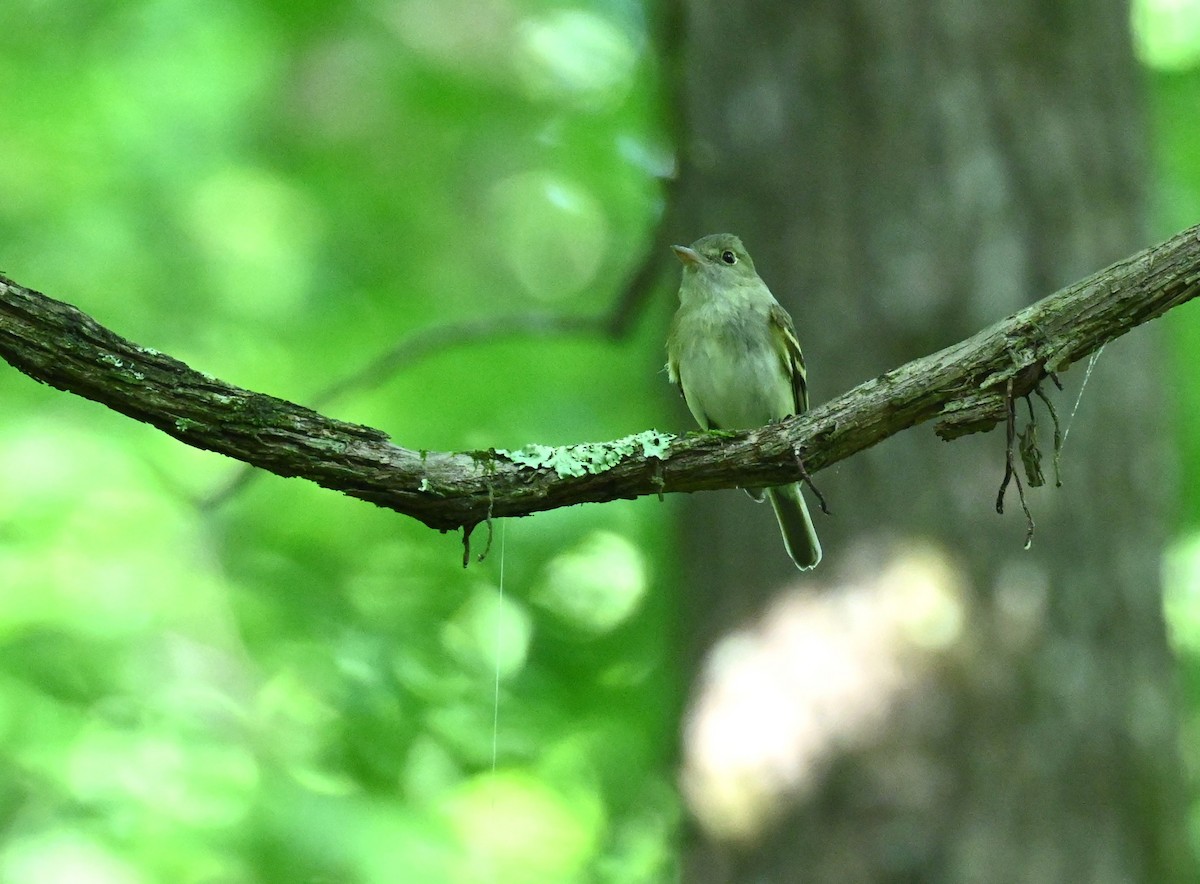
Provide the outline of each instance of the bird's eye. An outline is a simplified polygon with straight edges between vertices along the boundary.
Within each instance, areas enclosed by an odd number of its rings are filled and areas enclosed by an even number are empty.
[[[726,250],[721,253],[721,258],[723,262],[729,265],[733,265],[737,262],[737,258],[734,252],[730,250]]]

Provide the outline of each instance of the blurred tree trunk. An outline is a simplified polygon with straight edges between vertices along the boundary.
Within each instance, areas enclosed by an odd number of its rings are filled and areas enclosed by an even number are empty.
[[[827,559],[811,576],[791,569],[768,510],[733,492],[695,497],[684,520],[696,680],[684,751],[684,788],[701,819],[685,860],[686,882],[883,881],[1197,881],[1185,834],[1186,796],[1179,756],[1173,673],[1161,613],[1158,570],[1171,482],[1159,391],[1158,330],[1151,326],[1108,348],[1087,385],[1064,450],[1062,489],[1037,489],[1028,496],[1038,529],[1031,551],[1022,551],[1025,523],[1013,488],[1003,518],[993,510],[1004,458],[1003,430],[946,444],[918,427],[816,478],[835,515],[816,517]],[[1118,0],[1019,0],[1015,3],[746,0],[734,5],[690,2],[682,80],[689,128],[682,193],[683,241],[724,229],[741,234],[766,281],[795,316],[817,403],[899,363],[942,347],[1145,244],[1147,153],[1126,6]],[[754,683],[760,687],[791,666],[809,678],[767,697],[760,730],[777,738],[764,750],[779,782],[768,788],[733,779],[715,787],[695,770],[737,771],[756,750],[750,737],[703,743],[699,709],[720,719],[722,670],[736,654],[711,655],[723,636],[742,626],[742,648],[760,645],[790,592],[804,625]],[[836,694],[836,675],[848,665],[874,693],[867,712],[802,749],[787,722],[814,711],[811,689],[829,689],[830,715],[859,702]],[[908,597],[895,554],[920,548],[941,594],[916,615],[943,624],[935,639],[884,629]],[[1052,394],[1065,423],[1086,370],[1081,364],[1066,374],[1067,392]],[[838,600],[852,597],[874,605],[849,616]],[[830,647],[803,639],[819,620]],[[911,639],[909,650],[879,647],[901,633]],[[1050,425],[1042,410],[1038,438],[1049,447]]]

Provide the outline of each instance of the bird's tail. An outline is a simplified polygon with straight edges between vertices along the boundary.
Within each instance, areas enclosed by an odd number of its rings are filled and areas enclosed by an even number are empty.
[[[771,488],[767,492],[775,512],[788,553],[798,568],[805,571],[814,568],[822,559],[822,549],[798,483]]]

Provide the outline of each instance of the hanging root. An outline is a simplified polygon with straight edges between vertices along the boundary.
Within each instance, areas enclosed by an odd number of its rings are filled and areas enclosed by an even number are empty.
[[[469,565],[471,556],[470,541],[471,534],[478,523],[467,525],[465,523],[462,527],[463,535],[462,539],[463,549],[463,556],[462,560],[463,568],[466,569]]]
[[[1060,468],[1060,460],[1064,437],[1056,410],[1051,400],[1046,394],[1039,383],[1035,386],[1033,391],[1045,405],[1051,417],[1054,429],[1053,438],[1054,455],[1053,462],[1055,481],[1055,487],[1062,487]],[[1050,373],[1049,376],[1059,389],[1063,389],[1062,385],[1055,373]],[[1032,405],[1030,409],[1032,416]]]
[[[1040,487],[1045,484],[1045,480],[1041,465],[1042,454],[1037,439],[1037,423],[1032,401],[1029,397],[1025,397],[1025,401],[1028,407],[1029,419],[1024,429],[1019,435],[1019,451],[1025,473],[1026,480],[1030,487]]]
[[[663,474],[663,462],[655,457],[654,461],[653,474],[651,481],[656,490],[658,499],[660,503],[664,501],[665,480]]]
[[[486,520],[487,532],[487,537],[484,549],[477,557],[477,562],[483,562],[491,550],[494,534],[494,526],[490,513]]]
[[[1004,495],[1010,481],[1015,483],[1022,508],[1026,518],[1027,526],[1024,548],[1029,549],[1032,543],[1035,525],[1025,497],[1023,484],[1019,475],[1014,466],[1014,442],[1016,438],[1016,409],[1012,378],[1006,382],[1005,404],[1006,408],[1006,447],[1005,472],[999,490],[995,508],[1000,515],[1004,513]]]
[[[486,544],[484,549],[477,557],[478,562],[484,561],[490,551],[494,536],[493,510],[494,506],[494,490],[490,483],[487,485],[488,493],[488,510],[485,520],[488,531]]]
[[[494,537],[493,522],[494,491],[489,482],[487,486],[488,494],[488,509],[484,520],[488,530],[487,538],[484,549],[477,557],[478,562],[484,561],[490,551]],[[474,529],[481,523],[475,522],[470,524],[464,524],[462,528],[463,532],[463,565],[464,569],[469,566],[471,559],[470,539]]]
[[[998,492],[996,507],[998,513],[1003,513],[1004,496],[1010,480],[1015,483],[1027,526],[1024,549],[1031,547],[1034,531],[1034,522],[1025,497],[1024,486],[1014,464],[1014,442],[1017,445],[1026,479],[1030,487],[1040,487],[1046,483],[1041,465],[1042,453],[1037,438],[1037,419],[1031,396],[1036,395],[1045,405],[1052,420],[1054,455],[1053,460],[1055,487],[1061,487],[1060,459],[1065,436],[1056,409],[1043,388],[1042,381],[1048,377],[1061,392],[1063,385],[1055,372],[1046,370],[1046,364],[1043,360],[1026,366],[1006,382],[1005,399],[1006,425],[1006,446],[1005,473]],[[1016,431],[1016,399],[1025,399],[1028,409],[1029,417],[1027,425],[1019,435]]]

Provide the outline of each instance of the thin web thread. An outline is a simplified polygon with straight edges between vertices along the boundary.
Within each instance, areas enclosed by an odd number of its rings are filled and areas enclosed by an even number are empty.
[[[494,653],[495,661],[493,688],[493,713],[491,759],[491,773],[495,776],[498,760],[498,726],[499,722],[501,653],[503,634],[502,627],[504,592],[504,586],[506,535],[507,520],[501,520],[500,527],[499,574],[498,578],[499,588],[495,619]],[[487,880],[492,884],[497,881],[496,858],[494,854],[490,854],[487,863]],[[494,818],[496,814],[496,793],[493,785],[491,809]]]
[[[1075,403],[1067,422],[1067,425],[1063,432],[1062,443],[1059,447],[1059,456],[1061,456],[1083,396],[1084,391],[1092,374],[1094,367],[1106,345],[1101,345],[1101,347],[1092,353]]]
[[[500,677],[502,638],[502,621],[504,597],[505,555],[507,520],[502,520],[500,526],[499,593],[495,620],[496,624],[494,648],[495,670],[493,689],[493,718],[491,772],[495,774],[498,758],[498,732],[500,689]]]

